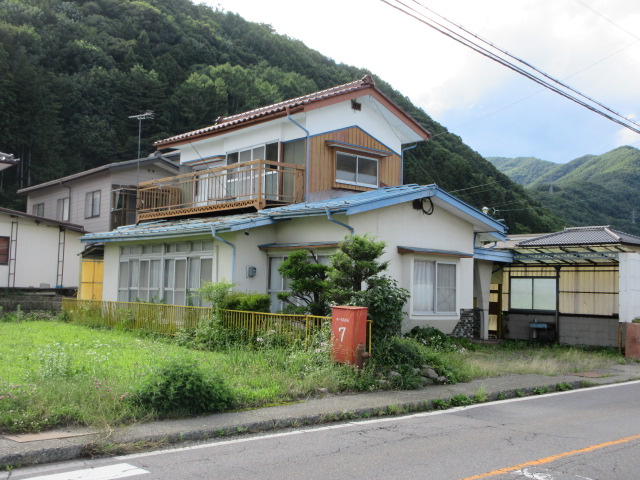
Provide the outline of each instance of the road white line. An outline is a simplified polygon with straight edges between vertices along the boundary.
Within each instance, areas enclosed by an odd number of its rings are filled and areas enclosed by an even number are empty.
[[[640,380],[636,381],[614,384],[610,384],[599,386],[532,396],[501,400],[442,410],[423,412],[401,416],[386,417],[348,422],[323,426],[289,431],[257,436],[236,438],[231,440],[215,441],[197,445],[119,456],[114,459],[123,460],[139,458],[207,448],[212,448],[244,443],[318,432],[381,423],[396,422],[429,416],[449,414],[471,409],[495,405],[523,401],[532,401],[552,396],[576,394],[594,390],[617,387],[635,384],[639,384]]]
[[[528,479],[537,480],[573,480],[571,479],[580,480],[594,480],[587,477],[556,472],[543,468],[527,468],[511,472],[514,475],[518,475]]]
[[[24,480],[109,480],[123,478],[138,475],[151,473],[146,470],[124,463],[117,464],[103,467],[92,468],[36,477],[31,477]]]

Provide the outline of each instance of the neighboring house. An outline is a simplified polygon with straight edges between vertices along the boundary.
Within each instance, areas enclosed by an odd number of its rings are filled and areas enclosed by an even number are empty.
[[[27,195],[27,211],[34,216],[80,225],[87,231],[98,231],[111,230],[120,226],[136,223],[137,189],[138,183],[169,175],[176,175],[179,171],[179,152],[163,155],[158,152],[148,157],[110,164],[22,189],[18,193]],[[76,277],[72,283],[79,288],[78,297],[82,299],[101,299],[103,262],[101,246],[95,246],[74,257]],[[43,279],[40,283],[45,284],[50,283]]]
[[[606,226],[568,228],[556,233],[536,236],[498,247],[509,249],[513,255],[513,261],[494,277],[494,290],[501,293],[501,307],[495,307],[494,312],[503,311],[500,323],[503,337],[518,339],[541,338],[549,340],[557,339],[560,343],[601,346],[619,346],[624,332],[623,325],[640,316],[640,237],[617,231]]]
[[[80,239],[84,231],[81,226],[40,217],[0,207],[0,287],[24,289],[31,288],[43,288],[74,289],[78,287],[79,262],[78,257],[83,248]]]
[[[16,165],[19,163],[19,159],[16,159],[13,154],[8,154],[0,152],[0,171],[2,171],[8,168]]]
[[[104,299],[125,301],[163,299],[168,303],[185,304],[190,295],[205,281],[231,280],[242,290],[266,292],[272,294],[274,310],[279,307],[276,295],[286,287],[277,268],[292,250],[306,248],[321,256],[329,256],[348,233],[368,234],[387,243],[384,259],[389,261],[388,273],[411,292],[404,329],[429,325],[450,333],[462,323],[474,329],[474,302],[482,300],[483,294],[477,291],[476,277],[485,276],[487,291],[493,263],[489,260],[473,260],[480,241],[503,239],[504,225],[434,186],[406,185],[379,189],[339,198],[266,209],[256,212],[209,218],[177,219],[125,227],[110,232],[87,234],[82,241],[88,243],[103,243],[105,248]],[[190,300],[197,306],[197,296]],[[479,255],[490,255],[482,250]]]
[[[149,180],[177,174],[179,169],[177,152],[169,155],[155,154],[146,158],[113,163],[22,189],[18,193],[27,195],[27,212],[33,215],[81,225],[88,231],[104,231],[113,229],[119,226],[135,223],[136,219],[137,184]]]

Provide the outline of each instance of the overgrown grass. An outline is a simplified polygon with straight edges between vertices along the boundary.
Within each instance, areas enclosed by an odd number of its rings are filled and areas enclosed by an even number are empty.
[[[458,363],[471,378],[483,378],[511,374],[539,374],[551,376],[599,370],[611,366],[624,360],[615,349],[591,349],[554,345],[542,346],[526,342],[508,341],[497,345],[477,345],[467,349],[463,356],[448,352],[443,355],[453,363]]]
[[[327,349],[300,349],[261,345],[246,346],[234,345],[218,351],[193,350],[165,338],[156,338],[118,330],[94,329],[60,322],[11,317],[0,322],[0,361],[3,367],[0,377],[0,432],[27,432],[68,425],[107,427],[159,418],[158,410],[140,402],[142,389],[152,389],[158,372],[172,365],[193,365],[195,377],[178,379],[185,384],[211,385],[222,382],[234,398],[225,404],[240,409],[290,402],[317,394],[320,389],[333,393],[389,388],[420,387],[420,382],[413,382],[417,364],[405,369],[410,382],[388,382],[374,368],[382,363],[376,356],[363,371],[330,362]],[[534,373],[552,375],[604,368],[620,361],[622,357],[611,351],[593,351],[563,347],[537,347],[521,342],[506,342],[498,346],[477,346],[466,343],[461,347],[449,339],[437,337],[437,344],[398,339],[385,354],[380,348],[378,357],[388,356],[397,370],[402,371],[407,357],[424,361],[459,381],[510,374]],[[164,417],[179,413],[179,409],[164,411]],[[433,332],[427,331],[429,341],[434,343]]]
[[[7,432],[36,431],[51,427],[72,424],[102,426],[140,421],[155,418],[155,413],[136,403],[133,397],[147,379],[163,366],[177,362],[196,364],[203,373],[220,376],[232,390],[236,408],[246,408],[293,401],[316,394],[319,387],[334,392],[365,389],[371,383],[366,372],[358,372],[350,367],[331,363],[326,355],[311,351],[293,351],[281,348],[257,350],[235,346],[222,352],[191,350],[160,339],[142,338],[130,332],[91,329],[53,321],[30,321],[12,323],[0,322],[0,353],[3,369],[0,378],[0,430]]]

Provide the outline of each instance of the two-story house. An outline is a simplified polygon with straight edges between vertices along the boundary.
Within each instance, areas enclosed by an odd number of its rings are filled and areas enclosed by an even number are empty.
[[[483,308],[487,305],[493,253],[476,248],[483,239],[504,239],[504,225],[434,186],[401,185],[404,147],[429,139],[430,133],[380,91],[369,76],[357,81],[218,120],[213,125],[156,142],[157,149],[177,149],[184,173],[139,184],[138,224],[84,236],[84,243],[105,245],[104,299],[128,301],[161,299],[172,304],[199,303],[194,293],[204,281],[231,280],[241,289],[270,293],[273,297],[287,287],[277,268],[290,251],[301,248],[312,249],[321,256],[328,256],[346,235],[367,233],[388,243],[385,255],[389,262],[389,274],[413,294],[404,328],[430,324],[450,333],[476,304]],[[474,276],[487,281],[474,283]],[[486,293],[479,289],[486,284]]]
[[[81,231],[92,232],[109,230],[136,222],[137,186],[140,182],[177,174],[179,170],[179,152],[162,155],[158,153],[150,157],[109,164],[22,189],[17,192],[27,196],[26,215],[18,216],[24,219],[28,218],[41,219],[40,225],[55,223],[68,232]],[[24,234],[18,237],[16,231],[8,227],[9,237],[20,243],[15,249],[20,252],[20,268],[13,268],[27,276],[21,283],[39,286],[61,286],[64,271],[64,288],[80,288],[79,297],[87,299],[99,299],[101,295],[103,258],[101,246],[95,246],[84,251],[78,235],[69,234],[64,237],[65,247],[59,247],[57,236],[45,245],[45,237],[40,235],[38,240],[28,244]],[[47,258],[57,259],[54,266],[58,276],[45,275],[42,266],[40,252],[47,250],[59,253]],[[9,267],[8,286],[15,286],[11,272]],[[30,251],[34,248],[39,249],[39,253]]]

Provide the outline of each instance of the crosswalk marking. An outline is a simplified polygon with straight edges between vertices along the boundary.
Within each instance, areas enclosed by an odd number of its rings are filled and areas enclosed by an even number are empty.
[[[109,480],[123,478],[138,475],[151,473],[146,470],[124,463],[117,464],[103,467],[92,468],[43,476],[31,477],[25,480]]]

